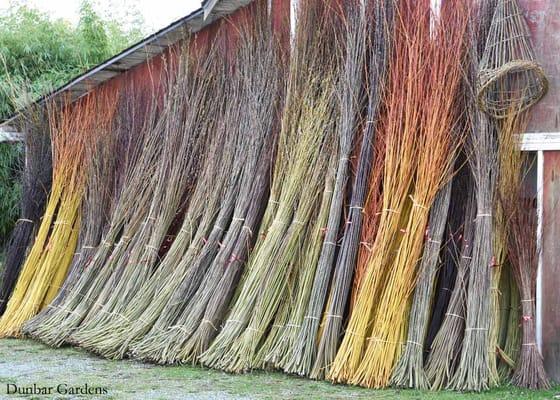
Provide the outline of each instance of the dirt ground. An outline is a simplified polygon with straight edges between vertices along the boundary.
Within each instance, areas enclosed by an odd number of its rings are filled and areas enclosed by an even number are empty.
[[[244,375],[232,375],[217,371],[188,366],[156,366],[128,360],[112,361],[99,358],[79,349],[71,348],[53,349],[31,340],[2,339],[0,343],[0,399],[26,398],[31,399],[102,399],[147,400],[152,399],[189,400],[193,399],[212,400],[252,400],[269,399],[273,400],[358,399],[461,399],[560,399],[560,386],[552,390],[532,393],[510,388],[500,388],[485,394],[431,393],[427,392],[388,390],[378,391],[314,381],[289,376],[279,373],[256,372]],[[44,387],[61,385],[65,388],[84,386],[106,388],[107,395],[58,395],[55,388],[53,395],[23,395],[7,394],[7,384],[30,387],[34,384]]]

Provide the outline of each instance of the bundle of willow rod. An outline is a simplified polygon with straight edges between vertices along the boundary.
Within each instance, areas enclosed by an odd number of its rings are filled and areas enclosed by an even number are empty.
[[[456,390],[478,391],[487,389],[491,385],[497,384],[498,378],[491,366],[491,358],[495,357],[495,351],[490,349],[490,332],[492,316],[491,307],[491,280],[492,268],[496,265],[493,246],[493,217],[494,197],[497,178],[498,162],[495,127],[485,114],[477,109],[472,89],[468,93],[470,97],[465,106],[471,120],[467,143],[470,155],[469,160],[474,177],[477,205],[477,210],[471,258],[469,268],[465,328],[459,364],[448,386]],[[472,30],[478,29],[470,38],[469,64],[467,66],[467,78],[471,88],[475,88],[477,60],[480,56],[480,45],[485,39],[486,26],[492,5],[486,2],[479,11],[477,22],[471,21]]]
[[[338,153],[334,143],[337,116],[334,107],[334,79],[337,69],[336,60],[333,60],[334,30],[337,25],[335,13],[320,1],[310,0],[300,4],[294,54],[291,62],[286,105],[280,138],[279,156],[282,161],[275,167],[285,168],[284,172],[275,172],[274,180],[280,173],[282,185],[275,188],[278,198],[268,202],[274,211],[269,228],[264,231],[249,259],[247,271],[223,329],[200,359],[204,364],[231,371],[245,371],[260,364],[259,346],[267,339],[266,330],[282,309],[282,300],[294,287],[294,279],[304,267],[302,249],[308,249],[315,236],[311,230],[322,213],[321,208],[328,210],[330,201],[320,201],[324,197],[324,189],[333,177],[333,163]]]
[[[215,98],[211,89],[216,65],[216,57],[194,58],[186,48],[178,61],[177,71],[167,96],[164,101],[160,118],[156,130],[163,138],[163,146],[161,156],[157,161],[154,172],[150,178],[153,182],[153,191],[146,209],[140,212],[142,223],[134,230],[129,231],[130,236],[120,240],[123,251],[119,257],[114,253],[104,268],[113,272],[101,282],[102,288],[87,316],[72,334],[70,340],[83,347],[95,352],[101,352],[107,332],[111,332],[114,320],[123,320],[122,311],[149,278],[159,260],[159,254],[168,232],[175,220],[183,202],[188,204],[192,194],[192,187],[198,178],[200,170],[200,153],[205,151],[209,134],[207,130],[197,129],[206,118],[211,118],[205,113],[210,109],[209,102],[222,101]]]
[[[509,181],[499,196],[507,220],[508,238],[508,252],[513,275],[517,283],[520,292],[522,336],[521,351],[511,381],[513,385],[535,389],[549,388],[550,386],[541,355],[536,341],[535,300],[539,250],[537,246],[537,217],[535,207],[535,199],[524,195],[523,178],[521,172],[526,161],[514,137],[515,133],[523,132],[525,125],[525,115],[520,115],[518,109],[512,109],[500,126],[500,150],[505,160],[502,164],[501,172],[506,174]]]
[[[471,257],[474,231],[474,220],[476,213],[476,198],[472,179],[468,179],[465,186],[467,197],[464,218],[462,239],[460,245],[460,258],[457,263],[457,271],[454,286],[442,324],[432,343],[429,355],[425,365],[426,374],[433,390],[439,390],[448,384],[455,371],[462,343],[464,330],[466,293],[468,289],[467,284],[468,270]]]
[[[261,205],[258,200],[267,192],[266,175],[271,161],[270,152],[274,137],[270,132],[276,114],[274,108],[278,83],[276,56],[270,42],[261,38],[254,42],[247,41],[248,37],[241,37],[240,42],[246,41],[237,57],[238,65],[222,70],[220,79],[224,85],[219,91],[227,94],[229,100],[225,105],[220,124],[213,130],[216,134],[205,159],[203,171],[195,189],[181,229],[158,269],[124,310],[122,316],[127,318],[124,326],[114,326],[115,333],[107,336],[103,345],[110,357],[122,357],[130,347],[133,356],[159,362],[175,362],[183,343],[199,325],[201,316],[214,283],[211,279],[218,280],[217,274],[241,262],[250,246],[252,230],[257,228]],[[268,88],[261,93],[263,101],[257,105],[254,101],[256,89]],[[184,318],[194,319],[193,326],[188,325]],[[263,83],[254,87],[255,80]]]
[[[24,333],[36,337],[45,325],[48,317],[55,312],[83,273],[83,269],[87,262],[94,254],[108,228],[110,215],[113,208],[118,200],[119,188],[124,170],[124,165],[127,161],[130,147],[138,144],[138,135],[131,135],[132,131],[125,129],[120,129],[121,124],[113,121],[111,133],[101,137],[92,152],[92,165],[86,186],[82,207],[82,220],[77,249],[67,276],[58,294],[48,306],[40,313],[25,323],[24,328]],[[122,102],[125,96],[120,96],[119,102],[114,119],[118,119],[122,111]],[[121,157],[113,157],[119,153]]]
[[[50,122],[54,154],[53,159],[53,183],[45,214],[34,244],[30,251],[4,315],[0,321],[0,336],[20,336],[23,324],[48,304],[54,298],[63,282],[68,268],[72,260],[77,243],[80,223],[80,208],[88,173],[91,156],[91,149],[95,147],[96,139],[107,133],[115,108],[116,92],[101,91],[93,96],[89,96],[77,105],[70,106],[64,105],[62,109],[50,112]]]
[[[410,296],[414,287],[417,260],[420,258],[430,209],[439,190],[448,178],[454,163],[457,148],[461,141],[460,136],[453,133],[458,121],[458,115],[455,111],[462,74],[463,43],[470,9],[459,3],[447,2],[442,5],[439,17],[432,32],[433,37],[425,49],[430,65],[429,72],[423,82],[429,90],[421,90],[420,96],[427,96],[418,111],[420,115],[420,126],[417,149],[419,153],[414,180],[414,185],[411,189],[409,215],[401,221],[402,239],[397,239],[398,247],[396,258],[387,264],[388,269],[384,285],[377,290],[380,296],[377,311],[372,320],[372,329],[369,342],[362,361],[353,378],[353,382],[370,387],[383,387],[388,384],[392,370],[402,351],[401,342],[406,334],[407,322],[406,314],[401,311],[409,309]],[[423,37],[422,27],[417,38],[421,46],[430,37]],[[425,10],[420,13],[419,25],[424,24],[422,14]],[[427,3],[422,5],[430,10]]]
[[[348,2],[344,11],[344,29],[345,41],[341,43],[344,59],[338,86],[340,113],[339,112],[338,134],[339,161],[336,167],[336,179],[333,188],[324,192],[332,196],[326,224],[313,228],[313,234],[323,233],[324,239],[316,236],[314,244],[323,242],[318,261],[314,253],[315,244],[305,251],[310,259],[304,260],[298,281],[298,288],[292,299],[287,298],[285,304],[292,304],[292,310],[288,312],[284,326],[277,329],[277,334],[266,344],[271,348],[265,358],[271,362],[274,367],[302,375],[308,375],[314,361],[316,350],[316,337],[328,290],[339,239],[339,230],[349,172],[350,156],[355,142],[356,123],[362,104],[361,97],[366,38],[366,21],[365,8],[357,2]],[[282,325],[276,321],[275,325]]]
[[[16,282],[27,253],[27,249],[31,244],[40,224],[40,218],[43,214],[52,179],[52,165],[50,139],[44,113],[39,112],[35,107],[31,107],[23,114],[24,120],[22,127],[26,133],[25,144],[25,152],[26,162],[22,177],[21,213],[11,234],[6,250],[6,258],[3,268],[3,274],[0,289],[0,315],[3,314]]]
[[[132,94],[127,91],[128,96],[123,96],[116,122],[118,132],[125,131],[124,135],[134,135],[137,139],[131,141],[123,158],[125,162],[119,184],[118,200],[112,211],[109,227],[100,245],[93,249],[90,258],[80,258],[81,265],[74,265],[74,269],[78,268],[82,271],[72,287],[65,291],[64,297],[56,306],[46,310],[38,317],[42,320],[28,329],[28,333],[50,345],[61,346],[85,317],[100,290],[101,279],[110,273],[110,268],[104,268],[106,262],[115,252],[118,256],[123,246],[118,245],[121,238],[126,236],[129,230],[135,229],[141,221],[137,213],[146,209],[152,193],[151,180],[145,178],[153,175],[153,168],[162,149],[162,143],[156,121],[162,109],[158,104],[161,100],[160,90],[165,93],[165,88],[150,87]],[[151,99],[147,102],[141,101],[146,97]]]
[[[449,212],[441,255],[441,264],[438,270],[437,283],[435,291],[435,297],[430,317],[430,322],[426,338],[424,344],[424,361],[426,361],[435,337],[442,325],[451,297],[453,291],[459,263],[461,258],[460,250],[464,235],[464,226],[466,207],[466,202],[465,193],[470,189],[469,185],[469,169],[466,165],[465,155],[461,153],[456,162],[456,170],[453,180]]]
[[[413,173],[417,160],[416,141],[417,133],[416,128],[419,124],[420,90],[410,90],[405,96],[402,87],[411,87],[421,79],[412,79],[406,81],[407,77],[418,77],[421,71],[419,58],[422,53],[419,47],[420,40],[408,39],[419,35],[412,29],[412,24],[406,24],[413,19],[406,11],[404,1],[397,4],[394,40],[394,53],[389,72],[389,80],[385,105],[387,109],[382,125],[385,153],[384,172],[383,177],[382,210],[379,220],[379,229],[371,248],[361,247],[361,253],[368,250],[367,263],[344,338],[327,376],[334,381],[343,382],[351,380],[360,363],[370,326],[370,322],[376,305],[378,283],[383,277],[384,266],[394,245],[394,238],[398,231],[401,212],[405,212],[405,205],[413,177]],[[420,14],[417,7],[412,7],[410,13]],[[371,211],[366,207],[366,216]],[[405,121],[411,123],[404,127]],[[408,110],[410,115],[404,118]],[[410,56],[405,52],[410,51]]]
[[[365,81],[367,92],[367,114],[359,151],[356,174],[354,178],[347,221],[344,227],[344,234],[336,262],[323,316],[323,323],[317,333],[317,346],[314,357],[313,366],[310,375],[315,379],[324,378],[326,371],[334,360],[341,338],[344,317],[346,310],[359,247],[363,219],[366,218],[364,230],[375,234],[378,220],[379,189],[383,167],[383,142],[379,140],[378,120],[386,83],[391,42],[389,33],[393,25],[393,1],[369,1],[366,9],[367,23],[367,75]],[[369,203],[365,207],[366,195]]]
[[[390,384],[400,387],[418,388],[425,390],[429,388],[429,384],[423,368],[425,339],[427,332],[436,283],[435,281],[439,259],[439,255],[449,209],[452,185],[451,180],[438,191],[430,211],[430,215],[427,227],[422,259],[419,265],[417,281],[410,313],[407,339],[403,353],[393,372]]]
[[[264,23],[265,18],[260,15],[256,20],[247,24],[239,40],[235,71],[231,81],[238,86],[239,104],[228,104],[226,113],[232,122],[225,124],[238,141],[233,170],[240,170],[242,174],[230,176],[234,183],[228,184],[227,201],[223,203],[214,228],[227,227],[221,239],[209,240],[191,267],[188,275],[164,311],[172,324],[167,331],[159,332],[159,350],[165,354],[165,362],[198,362],[198,356],[207,349],[212,339],[218,332],[223,316],[223,310],[212,311],[217,303],[221,309],[225,308],[235,286],[230,283],[226,287],[218,288],[233,277],[236,283],[239,269],[243,266],[254,240],[252,232],[257,230],[265,203],[268,181],[273,158],[271,153],[275,142],[276,134],[274,130],[281,98],[281,60],[276,41]],[[261,100],[255,104],[256,90]],[[177,308],[177,299],[188,299],[179,303]]]
[[[503,302],[504,312],[507,313],[507,320],[505,321],[504,334],[505,338],[502,351],[500,353],[500,362],[498,366],[498,372],[501,381],[509,382],[512,374],[518,361],[521,344],[521,328],[519,322],[521,318],[520,307],[520,299],[519,290],[511,269],[509,264],[503,275],[504,277],[503,289],[499,289],[503,293],[507,291],[509,294],[508,302]]]
[[[400,342],[407,327],[401,310],[406,309],[414,280],[415,264],[420,255],[429,209],[451,166],[456,145],[450,132],[455,123],[454,104],[459,86],[462,48],[467,11],[461,7],[444,7],[432,42],[430,38],[430,8],[428,2],[401,2],[398,11],[401,23],[395,44],[396,59],[391,70],[406,72],[393,77],[404,80],[408,90],[403,100],[397,93],[395,109],[400,114],[397,122],[404,125],[402,130],[387,133],[385,172],[383,187],[384,202],[378,234],[372,252],[371,266],[364,276],[344,341],[331,371],[331,378],[338,381],[345,380],[370,387],[387,386],[393,366],[400,352]],[[423,65],[428,59],[433,63],[429,75]],[[362,359],[366,337],[371,335],[370,340]],[[391,250],[397,250],[397,257],[391,262]],[[405,170],[406,160],[410,160],[412,168]],[[456,50],[453,57],[448,56],[451,48]],[[388,102],[388,113],[390,118],[392,103]],[[374,297],[381,301],[372,304]],[[399,34],[403,40],[399,44]]]

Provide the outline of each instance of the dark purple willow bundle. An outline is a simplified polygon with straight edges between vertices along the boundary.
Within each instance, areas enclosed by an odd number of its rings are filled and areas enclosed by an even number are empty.
[[[4,313],[6,305],[10,297],[17,280],[29,246],[32,242],[37,230],[45,207],[47,196],[50,191],[52,176],[51,144],[48,129],[47,118],[38,110],[31,108],[25,114],[21,128],[26,133],[25,146],[25,166],[22,177],[21,214],[9,239],[6,251],[6,259],[4,267],[4,274],[0,288],[0,316]]]

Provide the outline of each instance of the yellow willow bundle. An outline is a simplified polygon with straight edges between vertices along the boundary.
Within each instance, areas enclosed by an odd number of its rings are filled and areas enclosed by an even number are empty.
[[[401,352],[408,321],[406,311],[410,306],[410,296],[414,288],[417,261],[420,257],[430,208],[437,192],[442,185],[453,162],[458,141],[452,133],[458,119],[454,110],[461,77],[461,57],[467,12],[461,7],[453,5],[442,10],[442,19],[435,29],[432,40],[429,34],[429,7],[427,3],[419,2],[411,7],[414,18],[406,22],[414,24],[414,31],[408,37],[412,42],[410,50],[421,68],[415,72],[426,73],[423,80],[417,75],[413,75],[424,87],[412,87],[412,91],[418,91],[418,99],[425,98],[418,110],[406,109],[405,122],[410,114],[420,121],[420,128],[415,146],[418,156],[409,204],[401,196],[400,203],[405,205],[400,210],[402,226],[398,233],[393,235],[392,245],[385,247],[396,249],[396,257],[392,260],[383,260],[378,264],[384,269],[378,272],[377,286],[372,287],[377,306],[369,321],[371,331],[365,341],[367,348],[359,366],[349,378],[352,383],[370,387],[384,387],[388,385],[393,367]],[[361,303],[360,296],[367,296],[371,293],[359,292],[357,306]],[[350,328],[346,335],[356,336]],[[429,67],[422,69],[422,64],[427,62]],[[408,209],[408,215],[401,212]],[[380,228],[383,229],[383,215]],[[386,163],[391,163],[391,159],[387,158]],[[384,193],[389,189],[385,184]],[[363,331],[356,334],[365,336]],[[387,154],[392,154],[388,147]],[[421,53],[416,57],[415,52]]]
[[[420,135],[419,158],[413,192],[410,197],[412,204],[406,227],[402,232],[403,238],[395,258],[388,268],[389,277],[380,292],[378,310],[372,322],[373,327],[367,349],[361,364],[351,382],[369,387],[384,387],[388,385],[393,367],[402,351],[402,342],[406,333],[408,318],[404,310],[409,310],[411,295],[414,289],[417,261],[421,255],[430,208],[453,163],[458,141],[452,133],[457,121],[457,116],[454,109],[462,75],[461,70],[461,57],[468,12],[458,5],[452,5],[448,2],[442,11],[441,21],[436,29],[435,38],[430,42],[429,51],[431,66],[428,79],[424,84],[428,87],[426,102],[423,107],[423,115]]]
[[[21,336],[22,325],[41,310],[54,298],[66,277],[66,273],[74,255],[79,235],[81,202],[87,178],[89,156],[90,152],[95,145],[95,135],[101,135],[107,132],[106,128],[114,112],[115,98],[102,91],[96,98],[90,97],[75,106],[65,106],[59,110],[52,108],[49,117],[52,132],[53,152],[53,183],[45,213],[36,239],[25,262],[6,311],[0,321],[0,337],[13,336]]]
[[[421,14],[418,7],[410,3],[410,10],[406,9],[410,1],[402,1],[397,5],[394,41],[394,53],[389,74],[388,92],[385,101],[387,111],[383,118],[378,136],[385,146],[385,152],[383,176],[382,210],[379,219],[379,229],[371,248],[361,247],[361,253],[368,250],[367,261],[345,335],[327,377],[336,382],[346,382],[352,379],[361,361],[367,338],[371,330],[371,322],[376,309],[380,288],[384,286],[387,273],[385,267],[394,254],[395,246],[399,239],[399,222],[408,214],[410,207],[407,201],[417,163],[417,133],[420,122],[420,110],[423,99],[421,95],[423,84],[421,84],[423,44],[418,38],[426,28],[419,18]],[[359,254],[360,260],[364,254]]]

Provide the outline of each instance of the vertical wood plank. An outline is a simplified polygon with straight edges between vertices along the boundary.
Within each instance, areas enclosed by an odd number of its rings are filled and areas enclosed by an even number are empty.
[[[560,151],[543,152],[543,166],[542,171],[543,179],[542,202],[542,255],[541,298],[540,310],[541,314],[541,347],[546,369],[552,379],[560,381],[560,267],[560,180]]]

